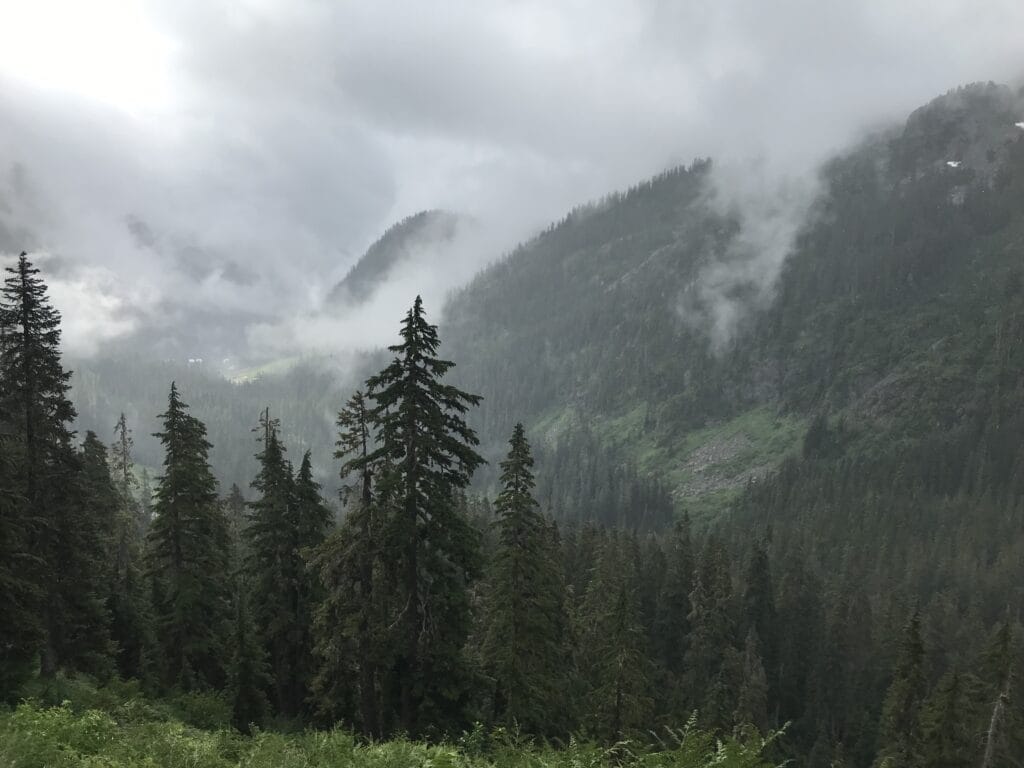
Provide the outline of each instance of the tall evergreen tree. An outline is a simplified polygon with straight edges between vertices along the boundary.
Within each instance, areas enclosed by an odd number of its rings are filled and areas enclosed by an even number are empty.
[[[279,438],[275,421],[270,418],[269,410],[261,414],[260,436],[262,449],[257,456],[259,471],[251,486],[259,496],[248,505],[250,510],[246,532],[248,549],[247,569],[253,592],[253,612],[266,646],[274,687],[274,703],[278,711],[290,717],[299,714],[304,696],[296,659],[296,641],[299,634],[299,596],[303,565],[297,548],[296,503],[292,469]]]
[[[123,411],[115,427],[115,440],[111,449],[111,470],[117,495],[117,512],[114,528],[113,580],[109,602],[111,617],[111,634],[117,646],[117,665],[119,674],[125,678],[145,679],[149,674],[153,641],[143,568],[143,541],[144,529],[141,506],[135,495],[137,486],[133,468],[133,440]]]
[[[295,671],[296,703],[304,708],[315,672],[314,651],[314,616],[317,605],[323,600],[323,588],[314,568],[309,564],[313,554],[324,541],[331,523],[332,515],[321,495],[321,487],[314,479],[310,452],[306,451],[293,481],[294,529],[294,545],[298,558],[296,620],[295,634],[293,640],[293,667]]]
[[[654,648],[662,673],[662,683],[659,687],[662,692],[666,713],[678,722],[688,716],[690,704],[685,694],[684,681],[684,661],[690,629],[689,616],[691,610],[690,595],[693,588],[693,577],[694,565],[689,516],[685,512],[683,517],[677,522],[668,536],[666,544],[666,572],[659,594],[657,615],[654,636]]]
[[[92,431],[88,431],[81,449],[79,461],[81,469],[77,485],[78,503],[70,507],[71,516],[67,522],[71,530],[59,538],[56,553],[60,565],[58,579],[62,600],[61,609],[65,618],[59,624],[60,645],[70,650],[63,657],[78,659],[77,668],[97,674],[105,675],[112,671],[111,659],[115,655],[110,633],[109,597],[113,573],[116,524],[121,502],[110,473],[106,447]],[[77,624],[73,617],[89,617],[85,624]]]
[[[225,683],[226,638],[230,632],[230,588],[225,576],[230,564],[230,535],[227,521],[217,500],[216,483],[208,463],[209,444],[204,425],[190,413],[172,382],[166,411],[161,415],[163,430],[155,434],[165,449],[164,472],[158,479],[154,518],[149,530],[149,568],[154,581],[154,614],[165,686],[187,690],[221,686]]]
[[[580,669],[586,684],[585,707],[587,727],[597,737],[610,742],[647,728],[653,709],[650,687],[652,682],[650,659],[636,587],[635,562],[627,555],[626,546],[618,534],[608,537],[602,548],[580,612]]]
[[[274,686],[266,659],[266,653],[255,627],[248,605],[247,590],[241,572],[234,575],[234,629],[232,634],[231,653],[227,684],[232,706],[232,724],[243,733],[250,733],[252,726],[262,726],[269,712],[269,703],[265,692]]]
[[[401,324],[401,343],[388,348],[395,356],[390,365],[366,382],[374,405],[372,415],[379,428],[379,445],[367,459],[381,463],[381,473],[377,486],[383,519],[384,560],[393,570],[395,590],[391,604],[399,613],[395,629],[399,635],[393,669],[398,691],[399,726],[410,734],[420,733],[429,721],[445,727],[460,721],[465,704],[467,676],[462,650],[469,631],[470,611],[467,586],[480,572],[478,535],[455,500],[455,493],[468,485],[472,473],[484,460],[473,448],[479,442],[463,415],[481,399],[441,381],[454,364],[436,356],[440,342],[436,327],[427,322],[419,296]]]
[[[30,657],[29,644],[38,643],[43,676],[52,676],[58,668],[93,664],[96,650],[106,645],[108,616],[101,601],[95,600],[97,553],[90,549],[98,524],[83,510],[79,484],[80,464],[69,425],[76,413],[67,395],[71,373],[62,367],[60,352],[60,315],[50,304],[45,283],[23,252],[14,266],[9,267],[0,298],[0,418],[4,422],[9,479],[0,536],[11,551],[10,571],[1,571],[11,599],[11,621],[0,622],[17,628],[4,631],[2,654],[10,656],[17,667]],[[66,577],[74,573],[85,579],[77,583]]]
[[[507,458],[501,462],[501,490],[493,506],[497,515],[498,542],[487,584],[482,651],[485,670],[494,679],[493,712],[496,721],[510,725],[517,724],[528,732],[540,733],[564,730],[565,702],[561,694],[565,689],[565,633],[567,622],[564,587],[555,545],[533,497],[533,460],[522,423],[514,427]]]
[[[749,634],[753,630],[758,640],[758,652],[761,658],[769,687],[774,689],[778,672],[778,631],[774,592],[771,569],[767,551],[764,543],[758,541],[753,547],[743,579],[741,631]]]
[[[892,680],[885,698],[880,726],[881,748],[879,754],[879,762],[889,761],[890,766],[899,767],[916,765],[921,744],[920,725],[921,708],[926,694],[926,681],[924,669],[924,648],[921,636],[920,614],[915,610],[905,628],[900,644],[900,649]]]
[[[39,601],[38,585],[31,579],[28,567],[32,562],[29,545],[31,531],[26,502],[18,487],[13,451],[15,444],[8,433],[0,436],[0,617],[4,617],[0,624],[0,701],[8,702],[13,700],[21,683],[29,677],[42,634],[42,629],[37,608]],[[0,421],[0,429],[8,430],[10,424]]]
[[[736,633],[736,624],[732,608],[732,592],[728,556],[722,543],[713,534],[705,543],[695,575],[694,587],[690,595],[691,611],[689,617],[691,630],[684,659],[688,692],[700,712],[702,720],[712,727],[725,727],[731,724],[737,690],[735,675],[739,671],[730,667],[731,661],[734,667],[739,660]]]
[[[338,437],[335,457],[341,460],[342,500],[345,506],[345,516],[340,526],[315,550],[311,564],[318,573],[326,594],[316,612],[315,627],[318,670],[314,683],[322,715],[334,720],[347,714],[368,735],[379,739],[385,726],[385,672],[392,654],[388,644],[388,603],[390,591],[383,582],[381,511],[376,504],[374,483],[380,461],[369,459],[375,447],[374,427],[368,403],[363,393],[357,390],[338,414]],[[357,704],[350,701],[354,681]]]

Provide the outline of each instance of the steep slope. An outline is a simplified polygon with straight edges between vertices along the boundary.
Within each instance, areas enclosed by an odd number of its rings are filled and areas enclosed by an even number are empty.
[[[439,210],[421,211],[404,219],[391,227],[376,241],[368,249],[339,283],[334,286],[327,297],[328,304],[358,304],[366,301],[394,270],[399,269],[403,262],[412,259],[416,252],[428,249],[440,251],[454,239],[460,218],[455,214]]]
[[[731,345],[715,354],[706,332],[679,311],[702,268],[726,257],[741,223],[709,204],[710,163],[676,170],[570,216],[487,271],[454,298],[446,311],[445,334],[462,384],[485,395],[478,423],[487,445],[496,447],[516,419],[525,419],[538,437],[557,449],[586,431],[644,472],[658,475],[687,507],[712,511],[736,495],[751,478],[763,477],[797,449],[808,421],[821,409],[845,410],[884,431],[907,435],[925,425],[957,424],[981,394],[967,392],[969,372],[996,364],[976,344],[991,323],[995,296],[1016,291],[1024,210],[1024,136],[1020,96],[1004,87],[980,84],[952,92],[912,114],[903,128],[872,139],[824,169],[824,193],[803,231],[779,281],[776,299],[768,309],[752,312]]]

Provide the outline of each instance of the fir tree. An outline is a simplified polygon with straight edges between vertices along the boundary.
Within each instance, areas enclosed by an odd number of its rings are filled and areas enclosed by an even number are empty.
[[[321,495],[321,486],[313,479],[311,453],[306,450],[293,482],[294,504],[295,545],[298,556],[296,621],[295,634],[293,641],[293,665],[295,672],[296,704],[304,706],[315,671],[313,626],[316,607],[323,599],[323,590],[314,570],[308,563],[316,550],[324,541],[331,523],[331,512],[325,504]]]
[[[693,574],[694,566],[689,517],[686,513],[675,525],[666,544],[666,568],[665,577],[659,593],[658,608],[654,637],[654,647],[664,678],[661,687],[669,715],[680,720],[689,715],[689,706],[684,687],[684,659],[690,632],[689,615],[691,611],[690,594],[693,588]]]
[[[888,760],[889,764],[899,768],[915,765],[921,743],[920,730],[921,707],[925,696],[924,651],[922,640],[919,614],[915,609],[904,631],[892,680],[885,698],[880,726],[881,749],[879,753],[879,762]]]
[[[358,723],[364,733],[379,739],[384,729],[383,675],[391,657],[387,636],[389,591],[382,582],[384,567],[380,557],[382,543],[381,514],[375,503],[374,481],[380,461],[369,458],[374,447],[373,422],[366,399],[361,391],[356,391],[337,416],[338,436],[335,457],[341,460],[342,497],[346,514],[340,526],[315,550],[311,563],[319,575],[325,594],[316,612],[315,622],[318,669],[314,685],[320,704],[321,714],[333,720],[353,710],[351,719]],[[357,705],[349,700],[354,680]]]
[[[691,629],[685,657],[687,691],[700,712],[702,720],[712,727],[724,727],[730,724],[734,709],[736,690],[730,662],[739,662],[735,629],[736,625],[732,610],[732,592],[727,555],[721,542],[713,535],[705,543],[694,579],[694,587],[690,595],[691,611],[689,617]]]
[[[218,503],[215,480],[208,464],[209,444],[204,424],[187,412],[188,406],[181,400],[176,385],[172,383],[166,411],[160,416],[164,428],[156,435],[165,449],[164,473],[158,480],[154,518],[149,530],[149,569],[154,582],[153,608],[165,686],[187,690],[221,686],[225,681],[226,637],[230,632],[230,590],[225,578],[230,562],[230,535],[227,521]]]
[[[973,766],[978,763],[979,741],[978,737],[980,681],[970,675],[963,674],[954,668],[940,679],[936,688],[923,704],[921,715],[921,745],[918,766],[922,768],[958,768],[962,766]]]
[[[653,701],[650,695],[651,670],[645,632],[641,620],[634,565],[626,554],[624,543],[616,535],[608,538],[601,550],[580,614],[580,668],[587,683],[586,700],[586,720],[591,732],[602,740],[613,741],[646,728],[653,710]]]
[[[756,629],[751,626],[746,638],[743,656],[743,671],[742,684],[738,694],[734,720],[737,725],[753,725],[764,733],[768,728],[768,713],[769,691],[767,675],[763,666],[759,640]]]
[[[771,690],[775,687],[778,669],[778,628],[771,569],[767,552],[764,544],[758,541],[753,548],[743,579],[741,630],[748,634],[752,631],[756,634],[758,641],[758,649],[767,677],[767,682]]]
[[[268,714],[269,705],[265,691],[271,688],[273,684],[267,665],[264,648],[258,636],[249,611],[245,588],[239,575],[236,580],[234,631],[232,637],[232,653],[228,675],[228,688],[232,705],[232,724],[243,733],[250,733],[252,726],[262,726]]]
[[[304,696],[304,688],[297,666],[297,642],[300,632],[299,605],[303,564],[298,550],[296,498],[292,470],[278,436],[276,423],[270,419],[269,410],[261,415],[261,451],[257,456],[260,470],[251,485],[258,495],[249,505],[250,512],[246,529],[247,553],[247,570],[253,591],[253,614],[260,628],[267,651],[275,691],[274,702],[277,710],[289,717],[299,714]]]
[[[393,569],[395,592],[389,601],[399,612],[393,674],[398,686],[399,725],[410,734],[420,733],[428,721],[444,726],[459,722],[466,701],[467,675],[462,651],[470,626],[468,586],[480,571],[478,536],[455,501],[455,493],[468,485],[472,472],[484,461],[473,448],[479,442],[463,415],[481,399],[441,381],[454,364],[436,356],[440,342],[436,327],[426,321],[421,299],[417,297],[401,326],[402,343],[388,348],[395,356],[390,365],[366,382],[374,405],[372,416],[379,427],[379,446],[367,458],[380,463],[382,473],[376,487],[383,516],[384,561]]]
[[[517,424],[514,429],[507,458],[501,462],[501,489],[494,506],[497,518],[498,542],[487,585],[482,652],[485,671],[494,679],[493,713],[496,720],[510,726],[517,724],[530,733],[556,732],[564,726],[565,703],[560,695],[566,686],[563,676],[565,670],[564,635],[566,624],[564,587],[553,541],[532,495],[534,486],[533,461],[522,424]]]
[[[114,530],[113,584],[109,601],[111,617],[111,634],[117,646],[117,668],[121,677],[143,679],[150,674],[150,658],[153,642],[143,569],[143,525],[141,505],[134,495],[137,484],[133,470],[133,440],[123,412],[115,427],[115,440],[111,449],[111,469],[117,496],[117,511]]]
[[[59,667],[94,666],[98,649],[108,646],[108,616],[96,589],[101,559],[88,547],[95,544],[101,522],[91,519],[83,508],[79,485],[80,463],[69,424],[77,414],[67,396],[71,373],[63,368],[60,356],[60,315],[50,304],[45,283],[23,252],[14,267],[8,267],[0,301],[0,417],[3,421],[10,484],[1,501],[5,502],[0,539],[11,555],[0,572],[12,601],[10,617],[0,623],[14,628],[0,630],[4,654],[12,659],[12,670],[31,657],[30,644],[39,646],[42,676],[52,676]],[[71,580],[72,573],[83,581]]]
[[[56,553],[60,565],[58,579],[63,619],[59,625],[59,646],[69,649],[63,654],[64,660],[76,659],[76,668],[104,676],[112,671],[111,660],[115,653],[110,634],[109,596],[113,574],[116,523],[121,501],[111,477],[106,447],[92,431],[87,431],[79,457],[80,473],[77,485],[78,503],[69,508],[68,532],[59,538]],[[89,617],[84,624],[75,623],[74,617]]]

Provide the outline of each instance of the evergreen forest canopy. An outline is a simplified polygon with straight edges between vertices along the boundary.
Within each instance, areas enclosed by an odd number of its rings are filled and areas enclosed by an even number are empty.
[[[718,349],[679,310],[702,267],[733,251],[741,222],[707,204],[709,162],[697,162],[573,214],[480,275],[450,301],[439,330],[416,298],[387,354],[365,358],[356,384],[309,365],[239,387],[157,366],[128,384],[96,365],[74,384],[80,409],[124,397],[109,447],[93,430],[75,435],[70,374],[59,355],[60,319],[27,255],[8,269],[0,315],[0,617],[0,691],[9,703],[36,698],[0,718],[0,733],[13,737],[37,722],[73,740],[83,717],[109,728],[139,728],[164,714],[128,715],[129,702],[144,702],[201,726],[230,724],[242,733],[340,726],[364,739],[448,742],[459,759],[496,759],[509,738],[568,746],[554,761],[590,743],[595,760],[701,765],[718,736],[734,765],[793,762],[809,766],[1014,766],[1024,752],[1024,592],[1024,136],[1020,93],[984,84],[953,91],[823,169],[826,192],[795,245],[770,305],[752,308],[727,344]],[[207,413],[255,458],[231,464],[232,482],[219,484]],[[133,428],[141,419],[157,420],[144,473],[137,472]],[[43,708],[74,685],[88,714]],[[321,407],[333,413],[330,440],[322,433]],[[314,749],[298,736],[288,749]]]

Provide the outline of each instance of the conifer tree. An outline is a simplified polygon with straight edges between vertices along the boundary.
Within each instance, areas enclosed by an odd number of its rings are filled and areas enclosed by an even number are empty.
[[[510,726],[517,724],[527,732],[544,733],[564,727],[565,704],[561,694],[564,690],[566,616],[564,586],[553,541],[533,497],[533,460],[522,423],[514,427],[507,458],[500,464],[502,489],[494,503],[498,541],[487,585],[482,652],[485,671],[494,679],[493,714],[496,720]]]
[[[237,483],[233,483],[227,496],[224,500],[224,512],[228,522],[232,546],[232,567],[236,570],[246,561],[245,530],[248,524],[247,515],[247,504],[241,490]]]
[[[111,617],[111,635],[117,646],[117,669],[122,678],[144,679],[149,675],[153,640],[143,569],[143,538],[144,534],[141,505],[134,495],[137,484],[133,469],[133,439],[123,411],[115,427],[115,440],[111,449],[111,469],[117,496],[117,511],[114,527],[113,583],[109,601]]]
[[[980,693],[980,682],[971,675],[962,674],[958,669],[952,669],[940,679],[936,688],[923,704],[921,715],[921,745],[918,765],[922,768],[956,768],[960,766],[972,766],[978,764],[980,714],[978,706]]]
[[[578,664],[587,683],[586,702],[586,720],[590,731],[599,738],[609,741],[620,740],[625,734],[647,728],[653,709],[653,701],[650,695],[651,671],[645,633],[641,621],[639,601],[636,591],[636,575],[632,559],[626,556],[625,545],[617,536],[610,536],[599,553],[594,576],[589,586],[580,615],[583,626],[579,629],[581,658]]]
[[[7,433],[0,436],[0,616],[5,617],[0,623],[0,701],[12,703],[20,684],[30,676],[33,662],[42,634],[38,613],[35,609],[39,602],[38,587],[28,575],[28,565],[30,560],[28,515],[25,499],[18,489],[15,462],[12,456],[13,441]],[[9,430],[9,424],[0,421],[0,430]]]
[[[747,634],[753,631],[758,639],[758,652],[761,658],[769,687],[774,689],[777,675],[778,657],[778,628],[773,584],[770,564],[765,544],[757,541],[754,546],[743,578],[741,631]]]
[[[685,659],[687,689],[704,722],[713,727],[724,727],[730,724],[734,709],[736,690],[730,662],[738,662],[739,656],[736,647],[736,624],[732,610],[732,592],[727,555],[723,545],[714,535],[704,544],[690,596],[691,611],[689,617],[691,631],[688,641]]]
[[[4,421],[9,478],[0,535],[11,552],[10,571],[0,571],[6,583],[4,591],[14,599],[10,620],[0,622],[11,627],[0,652],[11,657],[15,668],[31,657],[30,644],[38,645],[42,676],[52,676],[59,667],[93,666],[96,650],[107,645],[108,616],[96,594],[98,558],[88,548],[98,530],[83,508],[80,492],[80,459],[72,443],[73,433],[69,426],[76,413],[67,395],[71,373],[62,367],[60,352],[60,315],[50,304],[45,283],[23,252],[14,266],[9,267],[0,298],[0,416]],[[71,573],[85,579],[78,583],[66,578]]]
[[[352,710],[350,719],[356,722],[364,733],[376,738],[382,736],[386,714],[383,698],[384,674],[392,655],[387,643],[389,589],[382,582],[384,565],[380,557],[382,545],[381,512],[376,505],[374,482],[381,461],[369,459],[375,447],[371,413],[364,394],[357,390],[339,413],[336,457],[342,461],[340,472],[345,516],[340,526],[314,551],[311,564],[318,574],[325,593],[314,618],[318,669],[314,683],[322,715],[335,720]],[[349,700],[354,681],[357,704]]]
[[[313,478],[311,454],[306,450],[293,481],[294,507],[295,546],[298,557],[296,621],[295,634],[293,640],[293,664],[295,672],[295,705],[304,707],[315,672],[314,651],[314,616],[317,605],[323,600],[323,589],[315,571],[308,562],[325,539],[331,523],[331,512],[325,504],[321,495],[321,487]]]
[[[225,683],[226,639],[230,632],[231,615],[229,582],[224,578],[230,564],[230,535],[227,521],[217,500],[216,483],[208,463],[209,444],[204,425],[190,413],[172,382],[166,411],[161,415],[163,430],[155,434],[165,449],[164,472],[158,479],[154,518],[148,532],[149,569],[154,582],[153,610],[159,646],[163,682],[166,687],[187,690],[221,686]]]
[[[297,540],[297,504],[292,469],[277,433],[277,424],[269,417],[269,410],[261,414],[261,451],[257,456],[259,471],[251,486],[259,496],[251,503],[246,534],[248,548],[247,570],[253,591],[253,614],[261,630],[274,683],[274,703],[278,711],[290,717],[298,715],[305,695],[297,666],[300,592],[303,567]]]
[[[235,574],[235,616],[231,647],[231,658],[228,675],[228,685],[232,706],[232,724],[243,733],[250,733],[252,726],[262,726],[268,714],[269,706],[266,691],[274,687],[266,660],[266,654],[256,630],[249,610],[246,592],[241,574]]]
[[[693,588],[693,572],[694,568],[689,516],[685,513],[669,533],[666,548],[666,573],[658,598],[658,607],[654,637],[654,649],[664,677],[661,686],[668,713],[681,720],[689,715],[689,704],[684,693],[684,660],[690,628],[689,615],[691,610],[690,595]]]
[[[920,729],[921,708],[925,697],[924,648],[922,641],[919,613],[915,610],[905,628],[900,645],[900,649],[892,680],[885,698],[880,725],[881,748],[879,754],[879,761],[888,760],[894,766],[912,766],[916,764],[921,744]]]
[[[75,668],[103,676],[113,671],[111,663],[115,648],[111,640],[109,607],[110,585],[113,579],[114,550],[116,523],[121,501],[111,477],[106,448],[93,431],[87,431],[78,460],[81,468],[77,484],[78,502],[69,507],[68,532],[58,539],[56,551],[59,573],[62,620],[58,626],[61,647],[68,649],[62,656],[65,660],[76,659]],[[85,624],[78,624],[74,617],[87,617]]]
[[[753,725],[764,733],[768,728],[768,712],[769,690],[767,676],[762,662],[759,639],[755,628],[751,627],[747,635],[743,655],[742,683],[738,694],[734,720],[737,725]]]
[[[389,603],[398,611],[393,672],[398,688],[399,725],[410,734],[420,733],[428,721],[445,727],[460,722],[466,699],[467,677],[463,649],[470,626],[468,586],[480,571],[478,536],[455,501],[456,492],[466,487],[474,470],[484,461],[474,449],[478,439],[463,417],[480,399],[441,381],[454,364],[436,356],[440,342],[436,328],[425,319],[422,301],[418,296],[401,325],[401,343],[388,348],[395,356],[390,365],[366,382],[374,405],[372,416],[378,427],[379,445],[366,459],[380,463],[381,473],[377,486],[383,520],[383,559],[393,570],[395,589]],[[430,715],[420,718],[425,707]]]

